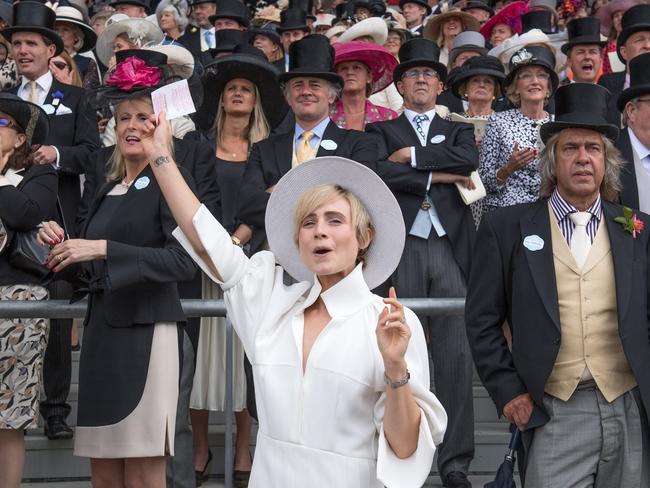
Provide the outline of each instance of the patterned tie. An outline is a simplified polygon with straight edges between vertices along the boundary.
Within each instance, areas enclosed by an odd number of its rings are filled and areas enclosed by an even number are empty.
[[[214,34],[210,31],[205,31],[204,34],[204,38],[208,49],[210,49],[214,48],[213,42]]]
[[[586,227],[592,216],[592,214],[588,212],[575,212],[568,215],[574,225],[574,229],[571,239],[571,251],[575,259],[579,269],[582,269],[586,260],[591,247],[591,243],[586,230]]]
[[[35,81],[31,80],[28,82],[30,88],[29,101],[33,103],[38,104],[38,96],[37,85]]]
[[[423,128],[423,124],[424,122],[429,120],[428,116],[424,114],[419,114],[414,117],[413,121],[414,121],[416,125],[416,129],[421,138],[421,140],[426,142],[426,135]]]
[[[300,143],[297,150],[296,157],[297,163],[300,164],[304,162],[312,157],[312,148],[309,141],[313,138],[314,134],[312,131],[306,131],[302,134]]]

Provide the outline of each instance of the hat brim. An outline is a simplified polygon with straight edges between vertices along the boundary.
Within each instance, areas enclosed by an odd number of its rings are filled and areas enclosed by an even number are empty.
[[[49,121],[47,115],[43,109],[37,105],[27,101],[4,98],[4,94],[0,94],[0,112],[4,113],[12,117],[26,133],[34,116],[38,118],[33,122],[33,126],[31,138],[28,137],[27,143],[30,145],[43,143],[47,138],[49,131]]]
[[[621,49],[622,45],[626,42],[629,37],[635,33],[641,31],[650,31],[650,23],[643,23],[634,25],[626,29],[623,29],[617,39],[617,54],[619,58],[622,63],[626,64],[625,60],[621,54]]]
[[[260,35],[266,37],[279,46],[284,50],[282,44],[280,35],[276,32],[269,29],[259,28],[253,27],[248,30],[251,42],[252,43],[257,35]]]
[[[580,45],[599,45],[602,49],[607,45],[607,41],[602,41],[589,36],[584,36],[580,37],[577,37],[562,45],[561,48],[561,52],[567,56],[569,51],[573,46]]]
[[[121,34],[129,34],[133,28],[138,31],[140,37],[143,41],[142,46],[136,46],[136,49],[148,44],[159,44],[163,42],[164,38],[164,34],[158,27],[148,20],[143,19],[128,18],[109,24],[98,38],[96,45],[97,56],[100,62],[105,66],[109,66],[111,57],[113,56],[113,44],[117,36]]]
[[[376,173],[370,169],[352,160],[334,156],[315,158],[292,169],[281,178],[272,192],[267,206],[265,220],[266,233],[270,249],[274,254],[277,262],[295,279],[301,281],[313,281],[314,275],[303,262],[297,246],[294,241],[294,213],[296,204],[304,193],[317,186],[329,184],[338,185],[354,194],[361,202],[369,214],[375,232],[371,243],[365,255],[364,278],[370,290],[377,287],[390,277],[399,263],[403,250],[406,236],[404,220],[398,203],[391,191]]]
[[[151,15],[151,10],[150,6],[142,2],[140,2],[136,0],[119,0],[117,1],[113,1],[109,3],[109,6],[114,8],[119,5],[123,4],[126,5],[130,5],[144,8],[147,15]]]
[[[63,41],[62,40],[55,31],[41,26],[11,26],[0,31],[4,38],[11,43],[11,38],[14,33],[21,32],[30,32],[39,34],[45,36],[53,42],[56,48],[55,55],[56,56],[62,53],[64,49]]]
[[[426,1],[422,0],[404,0],[399,2],[399,6],[402,10],[405,4],[410,3],[416,4],[425,8],[426,10],[426,16],[428,17],[432,12],[432,7]]]
[[[461,46],[457,48],[453,48],[449,53],[448,65],[452,66],[456,59],[459,55],[465,52],[478,52],[482,56],[487,55],[488,49],[484,47],[468,45],[464,45],[466,46]]]
[[[304,69],[297,68],[289,72],[281,73],[278,78],[280,83],[285,83],[289,81],[294,78],[301,77],[308,77],[319,78],[324,79],[341,87],[343,87],[344,82],[342,78],[336,73],[330,72],[314,72]]]
[[[496,25],[503,24],[507,25],[511,28],[513,35],[521,32],[521,17],[528,9],[526,2],[521,1],[517,1],[507,5],[492,17],[480,28],[480,32],[488,42],[491,38],[492,31]]]
[[[69,23],[73,24],[81,29],[83,33],[84,37],[84,41],[81,47],[78,51],[79,53],[86,52],[91,50],[95,47],[97,39],[97,35],[95,31],[89,26],[83,22],[76,19],[65,17],[57,17],[55,22],[62,22]]]
[[[565,129],[573,128],[594,130],[604,135],[613,142],[615,142],[619,134],[619,130],[615,125],[604,123],[600,124],[596,124],[585,121],[574,121],[554,121],[543,124],[540,129],[540,138],[545,144],[551,136]]]
[[[477,68],[475,69],[467,70],[455,75],[451,84],[451,92],[457,97],[466,100],[466,97],[459,92],[460,86],[467,80],[475,76],[490,76],[496,79],[497,85],[502,89],[503,80],[505,79],[505,74],[499,70]]]
[[[437,43],[443,23],[449,19],[455,17],[459,17],[464,27],[463,31],[474,31],[478,32],[480,28],[480,24],[478,20],[470,14],[466,13],[466,12],[454,10],[455,11],[448,11],[435,16],[425,25],[423,32],[424,37]]]
[[[517,72],[521,69],[528,66],[539,66],[545,68],[550,75],[551,87],[551,92],[550,96],[552,97],[559,85],[559,79],[558,75],[555,71],[554,68],[545,63],[538,61],[531,61],[530,63],[524,64],[519,65],[512,69],[505,77],[503,82],[503,86],[507,87],[511,85],[515,79]]]
[[[644,84],[638,85],[628,88],[622,91],[617,100],[617,107],[619,112],[623,113],[624,109],[628,102],[642,95],[650,93],[650,84]]]
[[[281,24],[277,27],[277,31],[280,35],[283,31],[284,32],[295,30],[301,30],[306,32],[309,33],[311,32],[310,28],[305,24],[288,25],[282,26]]]
[[[373,45],[368,45],[368,49],[346,52],[341,54],[337,53],[335,59],[335,66],[344,62],[356,61],[365,64],[370,69],[372,80],[372,94],[384,89],[393,82],[393,72],[398,63],[396,58],[389,52],[383,49],[372,49]]]
[[[428,58],[421,58],[419,59],[414,59],[398,64],[393,73],[393,82],[396,83],[400,81],[405,71],[406,71],[413,67],[423,66],[432,68],[437,72],[441,82],[446,82],[447,76],[447,70],[445,65],[439,62],[433,61]]]
[[[214,107],[210,109],[210,114],[216,113],[216,105],[226,84],[233,79],[240,78],[248,80],[254,84],[258,89],[263,110],[269,124],[272,128],[278,125],[285,117],[288,109],[283,93],[277,81],[277,72],[270,63],[247,54],[234,54],[215,60],[205,66],[206,73],[204,77],[205,92],[213,101]],[[209,114],[208,118],[212,120],[214,116]]]
[[[376,17],[370,17],[349,27],[338,39],[339,42],[349,42],[367,36],[373,39],[375,44],[382,45],[386,42],[388,34],[388,28],[384,20]]]

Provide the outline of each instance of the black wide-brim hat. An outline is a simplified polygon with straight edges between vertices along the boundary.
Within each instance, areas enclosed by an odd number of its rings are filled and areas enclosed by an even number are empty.
[[[58,6],[56,12],[56,22],[63,22],[72,24],[80,29],[83,34],[83,43],[78,52],[80,53],[92,50],[95,46],[97,39],[97,33],[84,21],[82,12],[73,6]]]
[[[617,53],[620,60],[624,63],[626,62],[621,53],[620,48],[632,34],[641,31],[650,31],[650,4],[640,4],[630,8],[622,15],[621,24],[622,29],[617,39]]]
[[[307,15],[305,11],[295,8],[291,8],[281,12],[281,21],[276,30],[281,34],[282,32],[294,30],[302,30],[309,33],[310,29],[307,25]]]
[[[109,6],[114,8],[119,5],[123,4],[136,6],[143,7],[148,15],[152,13],[150,7],[148,0],[115,0],[111,2],[110,1]]]
[[[224,18],[235,20],[242,26],[247,28],[250,23],[250,17],[248,9],[240,0],[217,0],[217,10],[216,14],[209,17],[209,23],[214,24],[217,19]]]
[[[398,54],[400,62],[395,69],[393,73],[393,82],[400,81],[405,71],[413,67],[430,67],[436,71],[441,81],[444,83],[447,77],[447,70],[446,66],[438,61],[440,53],[440,49],[436,43],[428,39],[417,37],[409,40],[401,45]]]
[[[607,122],[607,104],[610,94],[608,90],[600,85],[589,83],[572,83],[559,88],[555,94],[555,120],[543,124],[540,129],[540,136],[544,144],[554,134],[569,128],[590,129],[601,133],[612,141],[616,141],[619,133],[618,127]]]
[[[539,45],[528,45],[517,51],[511,58],[509,64],[509,71],[504,80],[503,86],[507,87],[511,85],[520,69],[529,66],[539,66],[545,68],[550,75],[551,89],[551,96],[553,96],[559,85],[559,79],[558,75],[555,71],[555,57],[553,53],[548,47]]]
[[[288,110],[286,102],[278,81],[278,71],[272,64],[268,62],[263,52],[252,46],[245,44],[237,45],[232,54],[228,54],[205,65],[204,84],[206,94],[211,100],[218,101],[226,84],[233,79],[242,78],[250,81],[257,87],[264,113],[271,128],[277,126],[284,118]],[[209,111],[213,114],[216,110],[216,106]],[[212,114],[210,120],[214,118]]]
[[[44,110],[37,105],[26,101],[13,94],[5,92],[0,92],[0,112],[8,115],[12,117],[24,132],[27,138],[27,142],[30,146],[36,144],[41,144],[46,140],[49,130],[49,121],[47,115]]]
[[[427,16],[431,15],[432,9],[432,8],[428,3],[426,0],[400,0],[399,5],[400,8],[403,9],[403,6],[408,3],[411,3],[419,5],[425,8],[426,10],[426,16]]]
[[[617,108],[622,113],[628,102],[642,95],[650,93],[650,53],[644,53],[637,56],[631,60],[628,67],[630,79],[630,86],[622,91],[617,100]]]
[[[13,13],[14,25],[6,28],[0,31],[4,38],[11,43],[11,38],[14,33],[21,32],[31,32],[39,34],[51,40],[56,47],[55,56],[60,54],[64,50],[63,42],[55,30],[56,14],[54,10],[42,3],[29,0],[23,0],[14,4],[13,9]]]
[[[248,41],[248,33],[238,29],[220,29],[215,32],[215,45],[216,47],[209,50],[211,56],[214,58],[219,54],[232,52],[237,45]]]
[[[330,45],[328,37],[318,34],[310,34],[299,40],[292,43],[289,49],[289,71],[279,74],[279,82],[285,83],[294,78],[299,77],[312,77],[324,79],[341,87],[343,86],[343,79],[336,73],[334,65],[335,55],[335,49]]]
[[[483,75],[495,78],[498,87],[501,89],[503,81],[505,78],[505,72],[502,64],[499,59],[493,56],[477,56],[469,59],[457,70],[454,71],[453,80],[450,74],[448,81],[451,85],[451,90],[454,95],[461,99],[466,100],[465,96],[459,92],[461,85],[466,81],[475,76]]]
[[[554,32],[553,26],[552,24],[553,12],[546,9],[540,9],[538,10],[530,10],[521,16],[522,28],[521,30],[522,34],[534,29],[538,29],[546,34],[550,34]]]
[[[561,50],[566,56],[571,48],[576,45],[598,45],[601,47],[607,46],[607,41],[602,41],[600,35],[600,21],[594,17],[586,17],[582,18],[578,18],[571,21],[567,24],[568,42],[561,46]]]

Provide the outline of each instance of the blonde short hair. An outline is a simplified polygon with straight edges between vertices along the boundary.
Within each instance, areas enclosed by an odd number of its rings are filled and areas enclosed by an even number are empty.
[[[369,214],[362,202],[352,193],[338,185],[329,184],[317,186],[306,191],[299,199],[295,207],[294,214],[294,242],[298,247],[298,239],[299,233],[302,223],[306,217],[312,213],[319,207],[337,198],[343,198],[350,204],[352,225],[355,230],[357,239],[359,243],[359,253],[357,257],[357,262],[364,262],[365,255],[371,243],[374,233],[374,228]]]

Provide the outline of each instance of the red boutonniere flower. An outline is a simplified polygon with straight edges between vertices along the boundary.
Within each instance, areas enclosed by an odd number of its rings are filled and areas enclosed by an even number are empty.
[[[159,68],[147,66],[143,60],[135,56],[130,56],[122,62],[118,64],[113,72],[106,81],[106,84],[117,87],[123,90],[127,91],[137,87],[144,88],[155,86],[160,82],[161,74]]]
[[[615,217],[614,221],[622,225],[625,230],[631,234],[634,239],[643,231],[644,227],[644,222],[637,218],[636,214],[628,207],[623,208],[624,215],[619,217]]]

